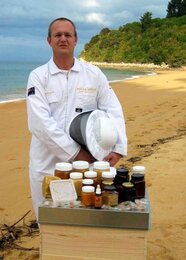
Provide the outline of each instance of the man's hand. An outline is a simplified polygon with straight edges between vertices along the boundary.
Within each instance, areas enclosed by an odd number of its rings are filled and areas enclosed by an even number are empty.
[[[110,153],[110,154],[106,156],[106,157],[102,160],[107,161],[109,162],[111,167],[113,167],[119,160],[119,159],[123,157],[123,156],[117,153],[113,152]]]
[[[89,152],[82,148],[81,148],[79,152],[75,158],[74,157],[74,161],[80,160],[89,161],[87,162],[92,163],[97,160],[89,153]]]

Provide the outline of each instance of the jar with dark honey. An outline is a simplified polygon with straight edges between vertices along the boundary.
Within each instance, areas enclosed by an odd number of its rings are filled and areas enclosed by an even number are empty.
[[[135,199],[135,195],[136,195],[135,191],[134,184],[130,182],[124,182],[122,185],[122,189],[123,187],[121,194],[121,201],[134,201]]]
[[[114,186],[115,186],[118,193],[118,202],[120,203],[124,201],[123,198],[123,188],[122,183],[130,181],[129,180],[129,170],[127,168],[121,167],[116,170],[116,174],[114,180]]]
[[[144,176],[145,167],[143,166],[134,166],[132,169],[133,172],[131,176],[131,181],[134,185],[136,192],[136,197],[137,199],[144,198],[145,196],[145,174]]]
[[[114,180],[114,184],[115,186],[120,185],[122,185],[123,182],[128,182],[129,180],[129,170],[127,168],[121,167],[123,168],[119,168],[116,170],[116,174]]]

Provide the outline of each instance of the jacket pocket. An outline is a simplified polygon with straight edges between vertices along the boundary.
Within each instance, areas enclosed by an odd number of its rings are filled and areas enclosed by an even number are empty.
[[[97,91],[96,87],[86,86],[83,87],[79,86],[76,89],[76,107],[84,109],[82,110],[84,111],[95,110],[97,107]]]
[[[52,90],[48,89],[45,91],[45,95],[47,100],[49,104],[59,102],[59,98],[57,94],[58,93],[56,93]]]

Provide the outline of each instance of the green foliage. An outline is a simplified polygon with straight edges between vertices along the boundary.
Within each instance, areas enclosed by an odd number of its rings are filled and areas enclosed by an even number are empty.
[[[172,0],[168,3],[167,12],[167,18],[174,17],[179,17],[185,15],[186,15],[186,0]]]
[[[110,29],[108,28],[103,28],[100,33],[102,35],[108,34],[110,31]]]
[[[141,18],[140,22],[129,23],[118,28],[118,30],[111,30],[107,28],[102,29],[100,33],[92,38],[89,43],[86,44],[80,56],[81,57],[88,61],[107,62],[119,62],[142,63],[167,64],[173,67],[179,67],[186,64],[186,16],[160,19],[161,18],[151,19],[151,13],[146,12]],[[142,22],[145,23],[145,29],[142,30]],[[145,22],[150,18],[149,23]]]
[[[141,23],[141,27],[143,33],[144,32],[151,26],[152,22],[152,14],[151,12],[148,12],[144,13],[144,14],[140,19]]]

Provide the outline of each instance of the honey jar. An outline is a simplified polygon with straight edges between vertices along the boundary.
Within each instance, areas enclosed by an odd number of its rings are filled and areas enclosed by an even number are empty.
[[[102,185],[101,184],[101,182],[102,172],[105,171],[110,171],[110,163],[106,161],[97,161],[93,163],[93,170],[97,172],[97,180],[98,184]]]
[[[70,174],[72,171],[72,165],[71,163],[61,162],[60,163],[56,163],[55,168],[55,170],[54,175],[62,179],[69,179]]]
[[[117,193],[116,189],[114,185],[110,185],[108,186],[104,186],[103,192],[102,195],[103,204],[105,204],[107,206],[113,207],[118,205],[118,191]]]
[[[81,199],[82,203],[86,206],[94,206],[94,201],[95,191],[95,187],[93,186],[83,186],[82,189],[82,195]]]
[[[72,179],[76,192],[78,197],[81,197],[82,189],[82,180],[83,174],[80,172],[71,172],[70,175],[70,179]]]
[[[145,167],[143,166],[133,166],[132,169],[131,181],[134,185],[136,192],[136,197],[137,199],[144,198],[145,196]]]
[[[97,185],[97,172],[93,171],[88,171],[84,172],[84,179],[92,179],[93,181],[94,186],[96,189]]]
[[[83,173],[83,177],[84,176],[84,172],[89,170],[89,163],[86,161],[75,161],[72,163],[73,169],[73,170],[79,172]]]

